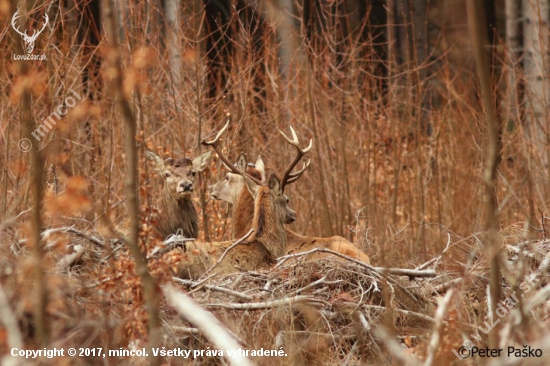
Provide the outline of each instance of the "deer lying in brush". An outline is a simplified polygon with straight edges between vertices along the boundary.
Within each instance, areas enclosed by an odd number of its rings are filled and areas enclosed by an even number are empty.
[[[230,246],[235,243],[232,241],[205,243],[190,242],[185,244],[185,249],[187,253],[187,260],[182,262],[178,276],[186,278],[198,278],[217,262],[214,272],[219,273],[231,273],[239,269],[246,271],[256,270],[267,267],[274,263],[276,258],[284,254],[287,238],[283,225],[290,220],[291,212],[288,208],[288,199],[282,192],[280,180],[275,174],[271,174],[266,185],[261,181],[246,173],[246,161],[244,155],[241,155],[235,169],[243,178],[244,183],[254,201],[252,218],[249,224],[254,231],[243,243],[229,250]],[[228,250],[225,257],[221,256]]]
[[[221,150],[217,147],[218,139],[227,127],[227,123],[213,142],[206,143],[214,148],[226,166],[230,170],[223,180],[209,187],[209,193],[213,198],[225,201],[233,205],[232,213],[233,221],[233,236],[239,238],[249,231],[254,208],[253,199],[242,176],[226,158],[220,156]],[[366,263],[370,263],[369,257],[352,243],[340,236],[335,236],[328,238],[323,238],[302,236],[285,228],[287,240],[285,254],[294,254],[311,250],[320,247],[332,250],[362,261]],[[309,165],[309,160],[301,170],[295,173],[291,173],[294,168],[311,147],[311,142],[307,148],[301,150],[295,131],[291,128],[293,140],[280,131],[284,138],[297,149],[298,153],[295,159],[285,172],[282,180],[281,191],[284,191],[285,186],[298,180]],[[247,172],[251,175],[258,177],[265,177],[265,168],[263,162],[260,157],[254,167],[248,167]],[[308,256],[309,259],[331,256],[326,253],[313,253]]]
[[[155,171],[164,178],[164,185],[161,196],[157,204],[158,212],[150,219],[155,222],[154,226],[164,240],[171,234],[181,233],[184,237],[191,238],[197,238],[199,229],[197,213],[193,202],[191,196],[194,190],[194,180],[197,173],[203,171],[207,166],[210,160],[212,153],[211,151],[206,152],[192,160],[188,158],[181,158],[176,160],[169,158],[164,160],[153,152],[147,151],[147,156],[155,162]]]

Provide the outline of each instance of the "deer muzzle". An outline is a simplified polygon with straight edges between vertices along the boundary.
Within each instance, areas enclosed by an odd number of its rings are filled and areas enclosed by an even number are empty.
[[[177,193],[185,194],[189,194],[193,192],[194,189],[193,184],[192,182],[188,181],[182,181],[178,184],[177,189]]]

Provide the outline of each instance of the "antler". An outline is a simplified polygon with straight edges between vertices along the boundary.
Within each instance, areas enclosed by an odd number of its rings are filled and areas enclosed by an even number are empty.
[[[24,33],[20,31],[19,30],[15,23],[16,19],[18,19],[20,15],[19,16],[19,11],[18,9],[14,15],[13,15],[11,24],[12,24],[13,29],[19,34],[24,37],[27,36],[25,31],[25,33]]]
[[[298,138],[294,129],[290,125],[290,129],[292,134],[292,139],[288,137],[285,133],[280,130],[279,131],[283,137],[287,140],[287,142],[293,146],[297,148],[297,155],[294,160],[289,166],[285,172],[281,181],[281,191],[285,192],[284,191],[285,186],[294,182],[300,178],[304,171],[308,168],[310,163],[310,159],[305,163],[302,169],[292,174],[292,171],[299,162],[303,156],[311,150],[313,141],[310,138],[310,143],[306,148],[302,149],[300,147]]]
[[[224,163],[228,169],[234,173],[242,176],[246,174],[248,178],[258,185],[262,185],[262,182],[244,171],[240,170],[231,163],[228,158],[224,155],[219,146],[219,140],[221,136],[227,129],[231,121],[231,117],[229,113],[227,115],[228,120],[224,127],[220,130],[214,139],[210,141],[206,141],[206,138],[201,141],[202,145],[207,146],[211,146],[216,152],[219,157]]]

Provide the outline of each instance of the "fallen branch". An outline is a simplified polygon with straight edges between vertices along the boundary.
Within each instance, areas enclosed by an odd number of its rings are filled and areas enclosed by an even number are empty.
[[[314,248],[314,249],[304,252],[286,255],[278,258],[276,268],[280,267],[288,260],[294,258],[308,255],[317,252],[329,253],[345,259],[371,271],[377,272],[380,274],[388,274],[402,276],[407,276],[412,279],[417,277],[422,278],[432,278],[437,276],[436,270],[425,270],[409,269],[395,268],[373,267],[370,265],[361,261],[332,250],[324,248]]]
[[[222,293],[229,295],[234,296],[247,301],[252,301],[254,298],[241,292],[218,286],[211,285],[207,284],[202,284],[199,288],[204,288]],[[178,283],[194,287],[196,287],[200,284],[198,282],[189,280],[181,279],[173,276],[173,280]]]
[[[331,306],[328,302],[310,297],[302,295],[303,296],[298,296],[270,301],[253,303],[246,303],[208,304],[204,306],[207,308],[225,308],[237,310],[257,310],[281,307],[284,306],[290,306],[298,304],[306,304],[319,307],[324,306]]]

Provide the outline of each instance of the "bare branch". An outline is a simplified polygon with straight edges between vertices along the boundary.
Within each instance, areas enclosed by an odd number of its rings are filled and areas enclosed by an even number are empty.
[[[209,308],[227,308],[237,310],[256,310],[274,308],[285,306],[292,306],[298,304],[306,304],[317,307],[332,306],[328,302],[308,296],[301,295],[299,296],[269,301],[252,303],[233,303],[207,304],[206,307]]]
[[[246,301],[252,301],[253,299],[252,297],[241,292],[240,292],[222,287],[206,284],[202,284],[200,287],[237,297]],[[196,287],[199,285],[199,282],[188,280],[182,279],[175,277],[171,278],[176,282],[185,285]]]

